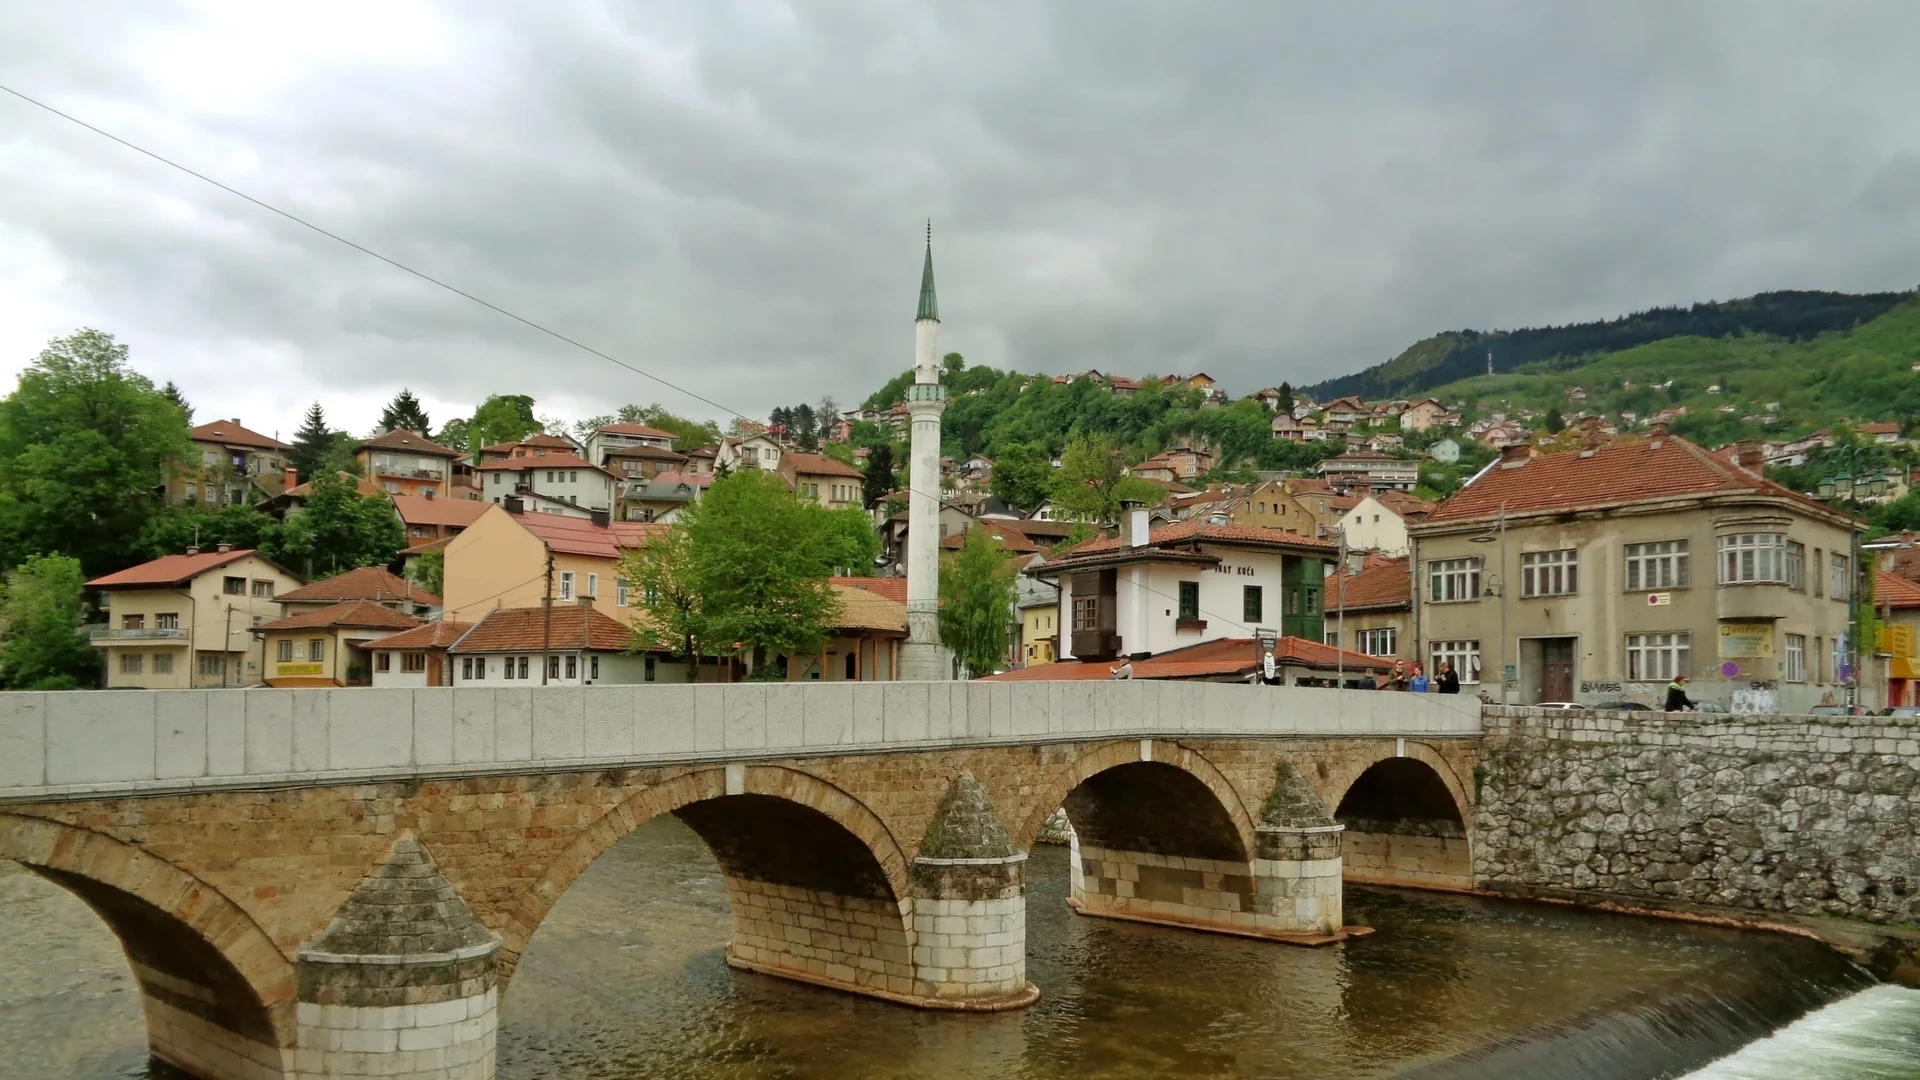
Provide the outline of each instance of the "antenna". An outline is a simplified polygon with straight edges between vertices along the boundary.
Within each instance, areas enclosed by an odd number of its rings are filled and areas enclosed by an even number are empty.
[[[931,240],[931,223],[930,218],[927,219],[926,230],[927,242],[930,247]]]

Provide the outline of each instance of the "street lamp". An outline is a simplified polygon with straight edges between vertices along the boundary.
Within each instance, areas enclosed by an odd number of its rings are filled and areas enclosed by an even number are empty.
[[[1507,614],[1503,577],[1507,562],[1505,503],[1501,502],[1495,525],[1481,534],[1470,538],[1471,543],[1492,543],[1497,541],[1499,545],[1499,571],[1485,575],[1486,588],[1483,594],[1484,598],[1499,597],[1500,613],[1499,678],[1501,689],[1500,702],[1504,705],[1508,703],[1506,674]]]

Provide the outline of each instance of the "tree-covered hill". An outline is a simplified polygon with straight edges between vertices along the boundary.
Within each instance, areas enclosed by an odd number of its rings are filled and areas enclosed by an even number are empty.
[[[1804,342],[1824,334],[1849,330],[1883,315],[1915,294],[1908,292],[1857,294],[1815,291],[1776,291],[1732,301],[1697,303],[1689,307],[1656,308],[1600,322],[1493,332],[1466,330],[1445,332],[1417,342],[1391,361],[1304,389],[1322,402],[1347,393],[1370,399],[1424,394],[1459,380],[1485,375],[1490,355],[1495,375],[1552,365],[1566,371],[1585,367],[1599,357],[1673,338],[1721,339],[1762,336],[1784,342]]]

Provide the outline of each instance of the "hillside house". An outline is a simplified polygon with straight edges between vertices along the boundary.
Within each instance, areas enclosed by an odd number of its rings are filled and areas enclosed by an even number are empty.
[[[277,596],[300,587],[301,578],[251,549],[235,549],[223,544],[210,552],[191,547],[183,554],[165,556],[85,582],[87,588],[100,591],[105,624],[88,629],[91,643],[104,652],[108,689],[183,689],[256,686],[263,682],[263,664],[252,629],[282,615]]]

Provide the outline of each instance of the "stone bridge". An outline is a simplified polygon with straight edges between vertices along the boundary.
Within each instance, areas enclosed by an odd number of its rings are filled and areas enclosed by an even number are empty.
[[[1341,878],[1466,888],[1480,726],[1474,699],[1185,682],[655,686],[532,689],[294,690],[0,694],[0,854],[80,896],[120,938],[142,991],[152,1054],[203,1078],[492,1077],[496,1002],[553,903],[609,846],[657,815],[673,814],[706,840],[724,873],[733,923],[730,965],[916,1006],[970,1010],[1018,1008],[1039,996],[1026,979],[1024,860],[1050,814],[1064,806],[1075,841],[1070,902],[1082,913],[1311,945],[1342,938]]]

